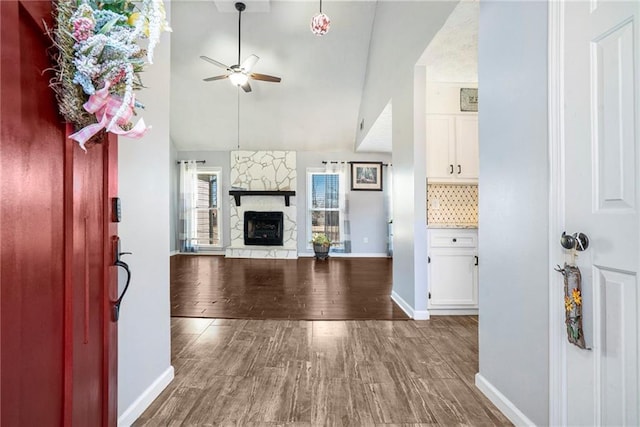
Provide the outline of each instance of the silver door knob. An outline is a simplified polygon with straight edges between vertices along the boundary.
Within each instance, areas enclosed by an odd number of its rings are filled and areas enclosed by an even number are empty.
[[[574,249],[578,251],[583,251],[587,249],[589,245],[589,239],[587,235],[581,232],[575,233],[571,235],[567,234],[564,231],[559,242],[564,249],[570,250]]]

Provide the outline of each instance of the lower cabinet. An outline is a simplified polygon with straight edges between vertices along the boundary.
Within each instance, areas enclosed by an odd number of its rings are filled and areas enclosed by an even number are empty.
[[[428,307],[430,314],[476,314],[478,306],[478,278],[477,229],[428,229],[428,273],[429,295]]]

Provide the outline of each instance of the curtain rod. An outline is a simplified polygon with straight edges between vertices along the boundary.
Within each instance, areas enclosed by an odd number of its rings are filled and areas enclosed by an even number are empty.
[[[204,160],[197,160],[194,162],[204,164],[207,162]],[[175,164],[179,164],[183,162],[188,162],[188,160],[179,160],[175,162],[177,163]]]
[[[368,163],[366,162],[348,161],[324,161],[323,159],[322,164],[326,164],[328,163],[332,164],[345,163],[349,164],[358,163]],[[392,166],[392,164],[385,163],[381,163],[383,167],[384,166]],[[375,163],[377,162],[372,162]]]

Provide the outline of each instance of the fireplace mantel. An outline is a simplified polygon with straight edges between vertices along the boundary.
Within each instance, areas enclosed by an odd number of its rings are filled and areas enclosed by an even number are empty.
[[[295,191],[264,190],[230,190],[228,195],[234,196],[236,206],[241,206],[241,197],[246,196],[283,196],[285,201],[285,206],[290,206],[290,196],[295,196]]]

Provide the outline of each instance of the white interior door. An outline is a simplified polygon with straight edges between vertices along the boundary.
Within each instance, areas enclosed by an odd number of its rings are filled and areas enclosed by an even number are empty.
[[[639,406],[639,305],[638,277],[640,261],[639,203],[640,127],[640,63],[638,59],[640,42],[640,1],[614,2],[593,0],[589,1],[568,1],[564,3],[564,154],[565,214],[564,223],[568,233],[581,232],[587,234],[591,241],[589,248],[579,255],[577,263],[583,276],[583,316],[586,343],[592,350],[582,350],[566,342],[566,361],[564,369],[567,382],[566,416],[568,425],[605,425],[609,426],[640,425]]]

